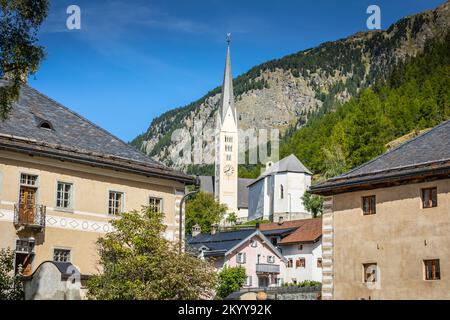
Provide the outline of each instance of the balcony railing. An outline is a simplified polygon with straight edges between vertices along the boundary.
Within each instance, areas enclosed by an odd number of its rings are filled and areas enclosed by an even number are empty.
[[[259,273],[272,273],[279,274],[280,272],[280,266],[275,264],[256,264],[256,272]]]
[[[40,229],[45,228],[46,206],[42,205],[24,205],[14,204],[14,226],[21,226]]]

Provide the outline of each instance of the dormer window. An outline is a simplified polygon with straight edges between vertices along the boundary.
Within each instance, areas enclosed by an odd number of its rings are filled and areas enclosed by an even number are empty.
[[[49,121],[44,120],[40,122],[38,126],[39,128],[49,130],[53,130],[53,126],[52,125]]]

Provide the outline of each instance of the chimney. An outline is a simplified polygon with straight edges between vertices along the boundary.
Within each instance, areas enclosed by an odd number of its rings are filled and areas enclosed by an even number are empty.
[[[196,224],[192,227],[191,231],[192,235],[192,237],[196,237],[197,236],[201,233],[201,227],[197,224]]]
[[[213,224],[212,226],[211,224],[211,235],[215,235],[216,234],[218,230],[218,226],[217,224]]]
[[[278,224],[281,225],[283,224],[283,220],[284,220],[282,216],[279,216],[278,220]]]

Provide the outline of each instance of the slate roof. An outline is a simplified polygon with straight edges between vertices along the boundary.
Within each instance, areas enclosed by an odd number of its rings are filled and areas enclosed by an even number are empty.
[[[73,161],[100,165],[117,169],[121,169],[147,175],[154,175],[192,183],[193,178],[169,168],[150,158],[98,126],[27,85],[23,85],[18,103],[14,103],[12,111],[6,121],[0,121],[0,148],[10,150],[60,158]],[[40,128],[40,125],[45,122],[49,123],[51,129]],[[0,79],[0,85],[4,85],[5,81]]]
[[[188,252],[198,251],[203,247],[203,255],[208,257],[215,256],[224,256],[228,252],[250,237],[257,236],[261,237],[272,250],[284,261],[286,261],[279,250],[271,244],[271,243],[260,230],[254,229],[247,229],[231,231],[226,231],[218,232],[213,235],[209,233],[203,233],[196,236],[188,235],[186,238]]]
[[[312,219],[307,219],[288,221],[281,223],[270,223],[260,224],[259,229],[266,235],[279,235],[284,236],[278,244],[281,245],[286,245],[294,243],[313,242],[317,241],[322,235],[322,218],[314,218]]]
[[[206,245],[209,251],[216,252],[219,254],[217,255],[223,254],[237,245],[252,234],[255,233],[255,229],[247,229],[243,230],[220,232],[215,233],[217,234],[212,235],[209,233],[203,233],[193,237],[190,235],[187,236],[187,244],[198,249]]]
[[[250,184],[255,181],[254,179],[240,178],[238,180],[238,208],[248,208],[248,195],[249,191],[247,187]],[[215,186],[214,182],[215,176],[199,176],[200,184],[200,190],[205,192],[214,193]]]
[[[429,175],[433,176],[437,175],[441,175],[448,178],[448,173],[450,173],[450,119],[437,126],[431,130],[408,141],[402,144],[396,148],[385,153],[344,174],[310,187],[312,192],[320,194],[334,194],[339,187],[343,191],[347,187],[353,186],[355,188],[360,184],[371,184],[373,188],[376,183],[380,183],[388,181],[393,182],[400,179],[411,179],[420,175],[425,176]]]
[[[256,179],[248,186],[270,175],[273,175],[278,173],[289,172],[303,173],[307,174],[312,175],[312,174],[294,154],[288,156],[273,164],[267,169]]]

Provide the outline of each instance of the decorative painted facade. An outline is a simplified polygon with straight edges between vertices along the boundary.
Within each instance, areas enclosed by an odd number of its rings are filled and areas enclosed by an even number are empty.
[[[8,119],[0,123],[0,248],[10,248],[16,251],[15,270],[29,276],[42,261],[70,262],[83,274],[92,274],[98,272],[97,238],[112,230],[110,220],[119,218],[122,211],[140,210],[143,205],[152,207],[165,213],[166,237],[174,242],[179,240],[179,202],[184,193],[185,184],[194,183],[192,178],[163,166],[140,153],[102,129],[29,87],[24,85],[19,100]]]

